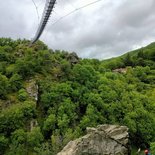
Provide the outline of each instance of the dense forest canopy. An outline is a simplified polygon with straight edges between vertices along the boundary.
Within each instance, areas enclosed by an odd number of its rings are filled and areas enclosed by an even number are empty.
[[[155,149],[155,59],[155,43],[131,52],[119,57],[101,61],[94,59],[81,59],[74,53],[69,53],[65,51],[54,51],[50,49],[43,43],[39,40],[35,45],[29,46],[29,41],[25,40],[14,40],[7,38],[0,38],[0,154],[13,155],[39,154],[43,155],[54,154],[61,150],[63,146],[71,140],[81,136],[85,133],[86,127],[94,127],[100,124],[114,124],[125,125],[129,128],[131,144],[137,147],[147,147],[150,145]]]

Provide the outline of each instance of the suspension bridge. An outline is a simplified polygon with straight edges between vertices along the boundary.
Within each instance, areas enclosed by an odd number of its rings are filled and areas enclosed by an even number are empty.
[[[46,25],[53,10],[54,6],[56,2],[56,0],[46,0],[46,2],[42,16],[38,29],[34,37],[31,41],[31,44],[35,43],[39,38],[41,35]]]
[[[46,0],[46,2],[42,16],[41,20],[36,33],[34,37],[31,41],[31,44],[34,44],[39,38],[43,32],[47,23],[52,12],[54,8],[56,1],[57,0]],[[78,8],[76,8],[76,9],[61,17],[56,21],[51,25],[53,25],[57,23],[61,20],[75,12],[80,10],[84,8],[99,2],[104,0],[97,0],[95,1],[94,1]],[[34,0],[32,0],[36,8],[36,9],[38,16],[39,19],[39,15],[36,4],[35,4]]]

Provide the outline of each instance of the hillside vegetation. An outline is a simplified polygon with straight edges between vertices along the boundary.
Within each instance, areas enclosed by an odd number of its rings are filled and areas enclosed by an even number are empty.
[[[131,144],[138,147],[147,147],[154,144],[155,140],[155,42],[143,48],[128,53],[122,56],[102,61],[94,59],[81,59],[74,53],[68,53],[64,51],[53,51],[40,41],[33,46],[29,46],[29,41],[25,40],[13,40],[6,38],[1,38],[0,41],[0,154],[13,155],[33,155],[37,154],[42,155],[55,154],[63,148],[69,141],[81,136],[85,133],[86,127],[94,127],[100,124],[116,124],[125,125],[129,128]]]

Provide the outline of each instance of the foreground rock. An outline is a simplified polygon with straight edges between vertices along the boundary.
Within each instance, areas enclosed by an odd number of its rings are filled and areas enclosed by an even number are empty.
[[[101,125],[96,128],[87,128],[87,135],[74,141],[69,142],[65,148],[59,153],[56,155],[127,155],[129,154],[128,143],[128,128],[124,126],[110,125]]]

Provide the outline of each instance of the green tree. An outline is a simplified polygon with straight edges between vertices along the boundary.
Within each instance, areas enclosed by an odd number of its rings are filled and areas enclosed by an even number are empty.
[[[4,135],[0,135],[0,155],[2,153],[3,155],[5,151],[8,147],[9,141]]]
[[[152,155],[155,154],[155,142],[153,142],[150,144],[151,152]]]
[[[0,97],[2,98],[6,96],[9,85],[8,79],[4,74],[3,76],[0,72]]]
[[[31,132],[28,132],[27,135],[27,143],[29,147],[30,147],[33,151],[35,147],[40,147],[42,142],[43,142],[44,138],[39,127],[34,127]]]
[[[28,94],[26,90],[22,88],[22,90],[21,88],[18,92],[18,99],[21,101],[26,101],[28,98]]]
[[[50,114],[44,122],[43,130],[46,132],[54,130],[56,125],[56,118],[55,114]]]
[[[20,89],[22,86],[22,79],[20,75],[16,73],[17,74],[13,74],[11,78],[9,80],[10,88],[12,91],[16,91]]]
[[[95,127],[98,123],[99,125],[98,119],[99,121],[100,113],[98,111],[93,105],[90,104],[87,106],[86,113],[83,117],[80,122],[80,126],[82,129],[86,129],[86,127]]]
[[[35,118],[36,113],[35,108],[35,104],[33,102],[29,102],[27,101],[21,104],[12,105],[12,106],[4,110],[0,113],[0,133],[4,133],[3,134],[8,136],[9,135],[13,132],[18,129],[24,128],[28,120],[31,120],[34,116]]]
[[[130,54],[131,53],[128,53],[125,58],[124,61],[125,66],[133,66],[133,60]]]

